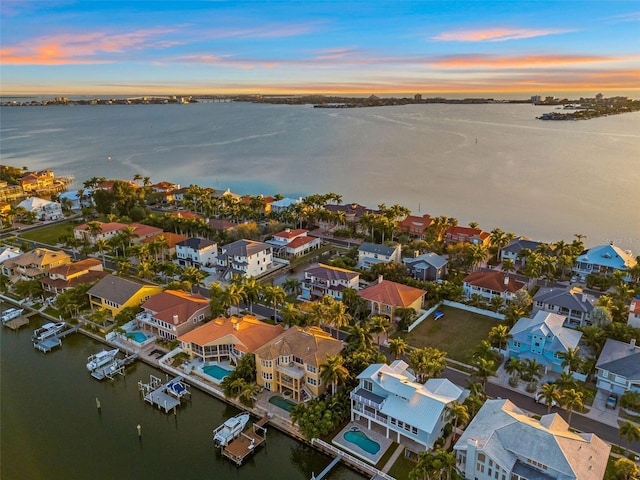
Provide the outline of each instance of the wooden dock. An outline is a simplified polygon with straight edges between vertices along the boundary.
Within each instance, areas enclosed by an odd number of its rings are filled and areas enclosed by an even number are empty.
[[[191,394],[182,382],[182,377],[177,377],[164,384],[160,378],[150,375],[150,383],[138,382],[139,388],[143,395],[145,401],[163,410],[167,413],[176,408],[181,404],[181,399],[186,396]],[[175,388],[172,388],[177,384],[181,384],[184,388],[177,393]]]
[[[238,466],[242,465],[243,461],[249,456],[256,451],[259,446],[266,442],[266,428],[264,427],[270,418],[266,416],[257,422],[253,423],[251,427],[243,432],[240,436],[227,445],[222,452],[224,456],[232,461]]]
[[[17,330],[23,326],[29,324],[29,320],[28,316],[23,315],[16,318],[3,323],[6,326],[13,330]]]

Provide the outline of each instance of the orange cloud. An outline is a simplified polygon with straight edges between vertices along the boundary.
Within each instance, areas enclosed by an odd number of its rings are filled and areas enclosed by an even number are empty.
[[[570,30],[536,29],[521,29],[495,28],[493,29],[469,30],[464,30],[444,32],[432,38],[439,41],[476,42],[497,42],[530,38],[569,32]]]
[[[466,68],[471,67],[510,68],[514,67],[525,68],[537,68],[543,66],[549,66],[575,64],[612,63],[630,61],[636,61],[640,58],[616,57],[585,55],[535,55],[503,56],[493,55],[476,54],[472,55],[455,55],[442,57],[430,62],[432,65],[447,68]]]
[[[3,51],[2,60],[5,65],[22,65],[26,64],[45,65],[78,64],[92,64],[109,63],[113,61],[108,55],[119,54],[132,50],[138,50],[148,48],[165,48],[176,44],[179,42],[163,41],[157,38],[172,32],[170,29],[147,29],[123,33],[97,32],[76,35],[66,34],[47,36],[24,42],[10,47]],[[102,56],[107,53],[107,57]]]

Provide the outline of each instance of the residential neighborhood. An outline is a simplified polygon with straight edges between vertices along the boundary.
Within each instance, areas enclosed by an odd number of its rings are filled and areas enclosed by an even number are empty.
[[[28,217],[5,209],[0,260],[2,300],[33,312],[34,318],[62,322],[111,347],[131,350],[151,365],[274,424],[308,443],[325,442],[348,464],[368,475],[387,475],[392,478],[537,479],[614,479],[614,473],[639,463],[640,448],[640,266],[635,255],[612,244],[586,246],[581,237],[549,243],[530,240],[502,230],[458,225],[456,219],[428,214],[415,216],[404,206],[370,208],[356,203],[343,205],[340,194],[316,194],[296,200],[267,196],[245,196],[164,181],[93,178],[85,182],[77,209],[65,201],[57,214],[50,207]],[[588,419],[596,431],[580,431],[578,419]],[[501,398],[490,398],[490,388],[501,388]]]

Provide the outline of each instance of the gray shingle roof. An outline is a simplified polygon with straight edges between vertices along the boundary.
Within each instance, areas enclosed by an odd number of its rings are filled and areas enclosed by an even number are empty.
[[[382,255],[387,256],[392,256],[397,247],[389,247],[384,245],[365,242],[361,244],[358,250],[359,251]]]
[[[574,289],[552,288],[543,287],[535,295],[533,301],[565,308],[576,311],[580,311],[586,313],[591,313],[597,300],[595,296]]]
[[[437,254],[432,252],[428,252],[413,258],[404,258],[403,261],[407,266],[415,267],[421,264],[427,265],[431,266],[436,269],[440,269],[448,263],[447,259]]]
[[[564,351],[577,346],[583,333],[563,326],[566,317],[559,315],[543,311],[539,311],[532,319],[524,317],[519,319],[509,332],[515,341],[519,341],[526,344],[530,343],[529,334],[533,332],[540,333],[546,337],[551,333],[553,337],[548,345],[545,345],[544,350],[556,352]]]
[[[204,238],[191,237],[176,244],[177,245],[190,248],[194,250],[199,250],[215,244],[216,243],[212,241]]]
[[[501,250],[515,254],[519,253],[522,249],[526,248],[533,251],[540,245],[543,243],[526,239],[518,238],[513,240],[508,244]]]
[[[628,343],[623,342],[611,339],[607,339],[602,351],[597,362],[596,367],[616,374],[624,377],[629,380],[640,380],[640,347],[632,346]]]
[[[87,293],[90,295],[100,298],[112,301],[118,305],[122,305],[145,285],[114,275],[109,275],[101,280],[90,289]]]
[[[272,246],[268,244],[254,241],[242,239],[229,244],[223,247],[225,251],[225,255],[232,256],[246,257],[254,255],[262,251],[267,250],[272,248]]]

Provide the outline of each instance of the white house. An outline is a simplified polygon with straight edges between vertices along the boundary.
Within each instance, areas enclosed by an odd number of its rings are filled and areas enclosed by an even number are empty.
[[[221,252],[217,260],[218,266],[222,271],[222,278],[229,279],[234,275],[238,275],[248,277],[257,277],[266,273],[273,263],[272,245],[264,243],[250,240],[242,239],[222,247]]]
[[[506,303],[510,302],[517,291],[522,290],[526,290],[527,284],[513,275],[499,271],[482,271],[478,272],[474,272],[466,276],[463,280],[463,289],[467,298],[471,298],[474,294],[480,295],[489,301],[495,297],[502,297]]]
[[[305,270],[301,286],[301,297],[306,300],[315,300],[321,298],[326,295],[330,296],[338,300],[342,300],[342,292],[347,288],[358,289],[360,275],[358,272],[322,264],[318,264]]]
[[[623,342],[611,339],[607,339],[596,364],[596,383],[598,388],[618,394],[622,394],[628,390],[632,390],[640,392],[640,349],[636,344],[635,338],[629,343]]]
[[[463,478],[470,480],[601,480],[603,479],[611,447],[593,433],[575,433],[570,430],[568,424],[556,413],[544,415],[539,420],[529,417],[508,399],[499,399],[486,401],[454,446],[457,470]]]
[[[532,251],[536,250],[538,246],[542,245],[542,242],[534,241],[520,237],[513,240],[503,247],[500,251],[500,261],[503,262],[507,259],[511,260],[515,263],[518,262],[518,256],[523,249],[527,249]]]
[[[20,207],[24,208],[29,212],[35,213],[38,220],[55,220],[62,217],[62,207],[60,203],[51,201],[36,197],[31,197],[24,200],[17,205],[16,208]]]
[[[464,391],[446,379],[430,379],[424,384],[417,383],[415,376],[408,370],[408,366],[403,360],[396,360],[391,365],[381,364],[370,365],[358,376],[359,384],[350,394],[351,400],[351,420],[365,425],[370,430],[373,424],[381,426],[386,437],[401,444],[412,453],[417,453],[431,449],[437,439],[443,435],[444,427],[448,420],[448,407],[454,402],[463,402]]]
[[[360,245],[358,252],[358,268],[368,269],[372,266],[379,263],[401,262],[401,245],[389,246],[365,242]]]
[[[210,240],[202,238],[193,237],[179,242],[175,244],[176,256],[176,262],[182,266],[193,266],[198,268],[203,267],[212,267],[216,265],[218,253],[216,243]]]
[[[277,233],[273,235],[272,239],[265,242],[273,246],[273,254],[281,257],[286,256],[292,256],[297,257],[305,254],[311,250],[319,247],[321,242],[320,238],[308,236],[308,230],[302,229],[292,229],[288,228],[283,231]]]

